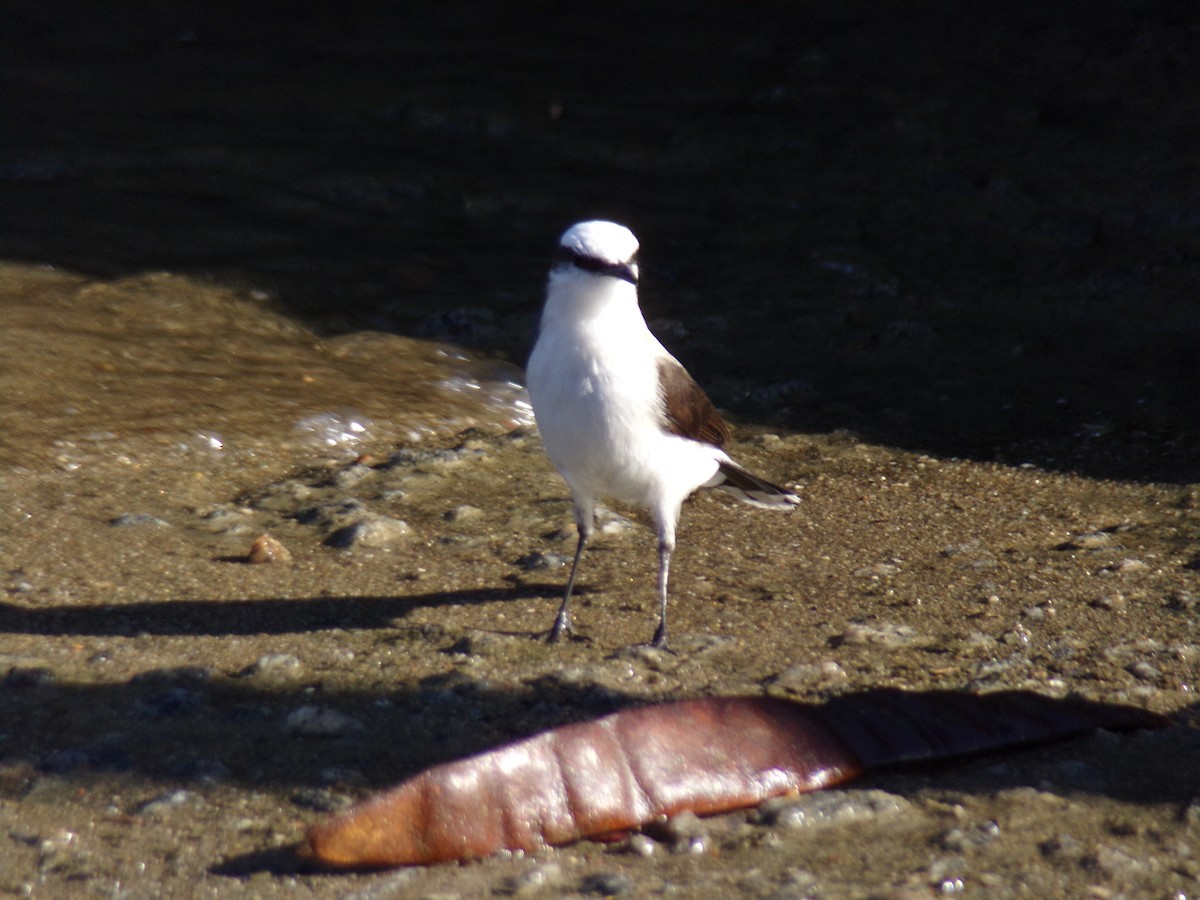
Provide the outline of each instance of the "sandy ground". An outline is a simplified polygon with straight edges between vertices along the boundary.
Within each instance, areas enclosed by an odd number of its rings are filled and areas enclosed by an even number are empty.
[[[430,6],[201,15],[181,5],[125,4],[101,21],[83,4],[11,6],[3,56],[14,122],[0,170],[10,225],[1,236],[0,439],[0,893],[44,897],[624,895],[631,896],[1189,896],[1200,890],[1200,739],[1194,695],[1200,662],[1195,193],[1197,17],[1186,5],[1018,6],[974,17],[943,4],[592,10],[548,14],[538,31],[495,11],[470,19]],[[1134,704],[1172,717],[1164,731],[1091,737],[949,765],[873,774],[790,815],[756,811],[685,823],[634,840],[389,874],[323,875],[298,871],[286,854],[308,822],[433,764],[631,704],[691,696],[764,693],[807,700],[878,686],[977,690],[1014,687]],[[547,247],[566,223],[595,214],[627,220],[643,237],[647,312],[655,328],[737,423],[734,456],[804,495],[800,509],[778,516],[701,495],[685,507],[673,577],[673,656],[628,650],[652,634],[653,538],[640,512],[615,508],[582,573],[577,644],[544,646],[573,545],[568,501],[511,386],[535,325]],[[243,558],[263,533],[280,540],[290,560],[251,566]]]

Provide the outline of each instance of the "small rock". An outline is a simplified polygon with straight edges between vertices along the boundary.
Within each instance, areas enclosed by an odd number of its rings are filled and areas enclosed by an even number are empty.
[[[696,855],[704,853],[708,840],[708,830],[694,812],[683,812],[671,817],[655,829],[655,835],[671,847],[672,852]]]
[[[756,821],[760,824],[791,829],[805,828],[816,825],[841,824],[871,819],[899,812],[911,812],[912,804],[902,797],[875,788],[859,791],[827,791],[790,798],[774,798],[761,805],[756,814]]]
[[[370,466],[356,462],[337,471],[328,481],[331,486],[343,489],[347,489],[356,485],[374,474],[374,470]]]
[[[1098,609],[1102,609],[1110,611],[1117,611],[1125,609],[1127,602],[1125,596],[1118,592],[1113,592],[1102,596],[1092,601],[1090,605]]]
[[[1080,858],[1085,850],[1081,842],[1072,836],[1064,833],[1041,843],[1038,847],[1043,856],[1049,859],[1056,860],[1072,861]]]
[[[1093,854],[1085,860],[1085,865],[1123,879],[1144,878],[1153,865],[1153,860],[1132,855],[1117,847],[1108,845],[1102,845],[1097,847]]]
[[[853,571],[852,576],[862,578],[881,578],[895,575],[901,572],[901,568],[897,564],[881,562],[871,565],[862,567]]]
[[[146,526],[159,528],[166,527],[170,527],[166,521],[160,518],[147,513],[126,513],[111,519],[109,524],[116,527]]]
[[[604,507],[598,506],[595,513],[597,533],[610,536],[619,535],[629,531],[635,527],[635,523],[630,519]]]
[[[864,623],[851,623],[840,637],[840,643],[850,645],[875,645],[897,647],[913,643],[918,636],[914,627],[904,625],[884,623],[877,625],[868,625]]]
[[[562,868],[557,862],[551,861],[536,862],[525,871],[507,880],[504,885],[504,892],[516,896],[527,896],[537,894],[561,884],[564,876]]]
[[[329,546],[346,549],[356,547],[375,549],[385,548],[394,545],[410,534],[412,530],[408,524],[402,520],[379,516],[369,518],[341,528],[333,532],[324,542]]]
[[[964,877],[970,870],[966,861],[962,856],[954,855],[936,859],[930,863],[927,873],[928,882],[941,894],[950,894],[961,893],[964,889],[965,884]]]
[[[1149,565],[1142,560],[1127,558],[1118,562],[1103,567],[1095,573],[1100,576],[1113,575],[1127,575],[1145,571],[1149,569]]]
[[[91,854],[88,850],[80,846],[77,833],[62,829],[41,838],[38,844],[38,869],[43,875],[52,873],[58,878],[67,882],[84,883],[94,876]]]
[[[1180,812],[1179,819],[1189,830],[1200,831],[1200,796],[1192,798],[1183,808]]]
[[[954,828],[944,833],[938,841],[941,848],[951,852],[960,853],[966,850],[983,847],[992,843],[1001,836],[1000,826],[994,820],[967,828]]]
[[[1111,541],[1111,535],[1107,532],[1099,531],[1095,532],[1074,535],[1067,541],[1058,545],[1055,549],[1064,550],[1074,550],[1083,549],[1094,550],[1108,546]]]
[[[836,661],[828,660],[818,664],[797,663],[778,673],[770,679],[769,683],[785,691],[796,693],[805,693],[812,687],[826,682],[846,680],[846,671]]]
[[[632,854],[644,858],[648,858],[654,855],[658,847],[658,843],[648,836],[639,832],[630,835],[625,843],[625,849]]]
[[[1188,591],[1181,589],[1173,590],[1168,596],[1166,602],[1167,607],[1173,611],[1188,612],[1192,612],[1197,609],[1198,603],[1195,595]]]
[[[198,800],[198,796],[189,790],[178,789],[145,802],[134,811],[140,815],[158,817],[168,813],[173,810]]]
[[[483,516],[483,510],[478,507],[468,504],[462,504],[446,512],[443,517],[446,521],[454,523],[467,522],[478,520]]]
[[[633,880],[622,872],[600,872],[587,875],[581,880],[580,889],[585,894],[597,894],[607,897],[621,896],[632,893],[635,887]]]
[[[285,546],[279,541],[268,534],[263,534],[253,542],[246,558],[246,562],[253,564],[286,563],[292,562],[292,556]]]
[[[291,513],[313,496],[314,489],[307,484],[293,479],[268,485],[253,496],[245,499],[253,509],[272,512]]]
[[[680,657],[671,651],[662,649],[645,644],[620,646],[611,654],[610,659],[633,662],[644,666],[654,672],[669,672],[675,670],[681,663]]]
[[[671,648],[678,654],[694,658],[701,657],[706,658],[722,654],[737,649],[738,641],[735,637],[705,633],[688,633],[672,640]]]
[[[1162,673],[1154,666],[1145,660],[1133,662],[1127,666],[1125,670],[1141,681],[1156,681]]]
[[[304,675],[304,666],[298,658],[291,654],[268,654],[260,657],[257,661],[237,674],[242,677],[267,685],[281,685],[294,683]]]
[[[306,788],[297,791],[291,798],[292,803],[299,807],[323,813],[335,812],[352,805],[353,801],[349,796],[332,791],[328,788]]]
[[[516,564],[525,570],[556,569],[564,567],[572,558],[560,553],[536,551],[517,560]]]
[[[246,534],[250,529],[249,510],[224,506],[204,512],[203,517],[206,528],[214,533],[232,535]]]
[[[341,737],[365,732],[366,728],[360,721],[333,708],[307,705],[295,710],[286,717],[283,730],[285,734],[292,734],[319,737]]]
[[[528,638],[479,630],[473,630],[450,647],[446,652],[451,654],[490,657],[496,657],[512,653],[516,649],[528,648]]]

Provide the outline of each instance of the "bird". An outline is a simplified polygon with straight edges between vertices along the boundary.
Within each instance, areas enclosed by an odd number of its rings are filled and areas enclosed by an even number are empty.
[[[597,501],[602,497],[647,508],[656,525],[658,556],[658,624],[650,646],[668,651],[667,603],[669,571],[683,501],[699,488],[719,488],[759,508],[791,509],[801,501],[798,493],[758,477],[736,463],[724,449],[731,431],[701,387],[650,331],[639,306],[639,242],[631,230],[612,221],[577,222],[561,236],[548,277],[545,303],[536,340],[526,367],[526,386],[544,448],[571,492],[578,535],[572,566],[558,613],[546,638],[551,644],[573,635],[570,603],[584,550],[593,532]]]

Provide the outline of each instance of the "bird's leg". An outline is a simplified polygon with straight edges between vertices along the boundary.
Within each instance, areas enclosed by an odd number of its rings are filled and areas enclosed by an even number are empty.
[[[548,643],[557,643],[564,635],[569,637],[572,633],[569,605],[582,555],[591,533],[593,512],[581,510],[576,506],[576,520],[578,531],[578,539],[571,570],[562,601],[553,626],[547,637]]]
[[[659,539],[659,565],[658,588],[659,610],[659,623],[651,644],[652,647],[663,650],[668,650],[667,629],[667,595],[670,560],[674,545],[674,538],[664,536]]]

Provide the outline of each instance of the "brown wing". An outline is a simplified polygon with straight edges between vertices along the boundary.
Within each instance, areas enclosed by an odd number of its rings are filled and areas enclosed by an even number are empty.
[[[664,428],[674,434],[722,447],[729,438],[729,429],[704,391],[678,362],[669,357],[658,359],[658,374],[665,415]]]

